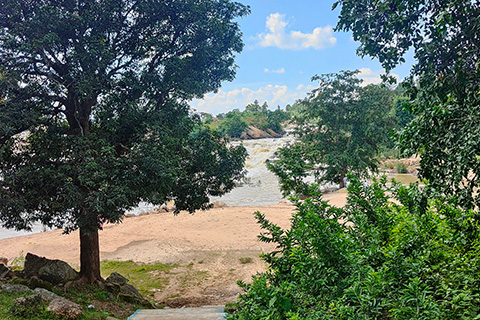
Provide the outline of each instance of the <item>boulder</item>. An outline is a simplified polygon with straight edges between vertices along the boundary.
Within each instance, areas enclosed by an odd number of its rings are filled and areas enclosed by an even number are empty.
[[[36,294],[40,295],[43,299],[47,301],[51,301],[57,299],[62,299],[61,297],[54,293],[46,289],[42,288],[35,288],[34,291]]]
[[[144,299],[142,295],[140,293],[133,285],[129,284],[125,284],[120,288],[119,297],[123,300],[129,302],[142,302]]]
[[[116,272],[113,272],[105,281],[106,284],[116,285],[116,286],[120,287],[128,283],[129,281],[128,279]]]
[[[1,290],[9,292],[24,293],[29,293],[33,292],[30,288],[24,285],[18,284],[5,284],[1,286]]]
[[[118,273],[114,272],[105,280],[105,287],[111,292],[119,297],[123,300],[129,302],[133,302],[140,303],[145,305],[149,305],[148,301],[144,299],[140,292],[132,285],[127,283],[129,280]]]
[[[78,318],[83,315],[83,310],[81,306],[75,303],[63,298],[58,298],[51,301],[48,306],[46,310],[54,313],[58,318],[62,319],[73,320]]]
[[[0,257],[0,264],[4,264],[2,265],[7,266],[8,264],[8,259],[5,257]]]
[[[7,279],[11,278],[11,270],[5,265],[0,263],[0,280],[3,279]]]
[[[251,126],[247,128],[246,133],[249,138],[252,139],[271,138],[271,135],[264,131],[260,129],[253,126]]]
[[[36,276],[34,276],[30,278],[29,283],[29,287],[33,289],[38,288],[43,288],[48,290],[52,290],[53,288],[53,284],[47,281],[41,279]]]
[[[23,272],[25,277],[29,278],[35,276],[36,276],[40,279],[47,281],[55,285],[60,283],[64,283],[78,279],[79,276],[78,273],[65,262],[60,260],[49,260],[44,257],[40,257],[28,252],[25,258],[25,263]]]

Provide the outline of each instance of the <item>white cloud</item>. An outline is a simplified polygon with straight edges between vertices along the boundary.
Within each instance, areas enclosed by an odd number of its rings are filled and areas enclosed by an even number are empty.
[[[267,68],[265,68],[264,71],[266,73],[284,74],[286,72],[284,68],[279,69],[275,70],[271,70]]]
[[[385,73],[384,72],[383,70],[374,71],[369,68],[363,68],[359,69],[360,73],[358,75],[359,78],[363,80],[362,85],[363,86],[365,86],[371,84],[378,84],[382,83],[382,80],[381,75]],[[395,74],[391,74],[391,76],[393,76],[398,82],[399,76]]]
[[[331,26],[322,27],[318,27],[313,30],[312,33],[303,33],[300,31],[288,31],[287,28],[288,24],[285,20],[285,15],[278,13],[274,13],[267,17],[266,25],[268,32],[259,35],[260,45],[264,47],[277,47],[281,49],[290,49],[297,50],[309,48],[311,47],[315,49],[322,49],[336,45],[336,39],[333,35],[333,31]]]
[[[300,85],[293,89],[288,88],[286,85],[268,85],[257,89],[243,88],[227,91],[220,90],[215,94],[212,93],[207,95],[201,100],[196,100],[192,101],[191,106],[199,112],[206,112],[215,114],[227,112],[236,108],[243,110],[249,104],[258,99],[261,105],[265,101],[274,110],[279,104],[282,108],[289,104],[293,104],[296,100],[305,98],[307,93],[315,87],[311,85]]]

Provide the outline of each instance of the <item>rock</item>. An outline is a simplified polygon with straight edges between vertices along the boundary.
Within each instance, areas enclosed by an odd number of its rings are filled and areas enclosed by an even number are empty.
[[[282,136],[282,134],[280,133],[278,133],[271,129],[269,129],[268,128],[267,133],[274,138],[278,138]]]
[[[264,131],[260,129],[253,126],[251,126],[247,128],[246,133],[249,138],[252,139],[271,138],[271,135]]]
[[[114,272],[105,280],[105,287],[111,292],[115,294],[119,297],[125,301],[130,302],[134,302],[139,303],[150,306],[149,301],[145,300],[138,290],[132,285],[127,283],[129,280],[118,273]]]
[[[117,285],[120,287],[128,283],[129,281],[128,279],[116,272],[114,272],[105,280],[107,284],[112,284]]]
[[[212,202],[213,208],[221,208],[228,207],[228,205],[224,202],[217,200]]]
[[[24,293],[30,293],[34,291],[30,289],[30,288],[24,285],[18,284],[5,284],[1,286],[1,290],[9,292]]]
[[[46,289],[42,288],[35,288],[34,291],[37,294],[47,301],[51,301],[57,299],[62,299],[61,297],[54,293]]]
[[[75,303],[70,301],[63,298],[58,298],[51,301],[46,310],[54,313],[58,317],[62,319],[73,320],[78,318],[83,315],[83,310],[81,306]]]
[[[5,257],[0,257],[0,264],[4,264],[2,265],[7,266],[8,264],[8,259]]]
[[[294,204],[289,200],[284,200],[286,199],[282,200],[278,203],[281,205],[283,205],[290,206]]]
[[[47,281],[41,279],[36,276],[34,276],[30,278],[29,283],[29,287],[33,289],[38,288],[43,288],[48,290],[52,290],[53,288],[53,284]]]
[[[0,279],[6,279],[11,278],[10,272],[11,273],[10,269],[5,265],[0,263]]]
[[[133,285],[129,284],[125,284],[120,288],[119,297],[128,302],[140,302],[144,300],[143,296],[140,293]]]
[[[36,276],[40,279],[47,281],[55,285],[60,283],[64,283],[78,279],[79,276],[78,273],[65,262],[60,260],[49,260],[44,257],[40,257],[28,252],[25,258],[25,263],[23,272],[25,277],[31,277]]]

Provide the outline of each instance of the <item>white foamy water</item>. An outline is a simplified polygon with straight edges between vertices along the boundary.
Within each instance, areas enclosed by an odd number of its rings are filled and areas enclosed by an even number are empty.
[[[277,149],[293,142],[294,138],[289,136],[281,138],[251,140],[245,140],[241,142],[247,150],[249,156],[246,161],[246,168],[248,172],[245,179],[245,183],[235,188],[229,193],[221,197],[213,197],[211,201],[218,200],[223,201],[229,206],[248,206],[276,204],[283,199],[277,177],[267,169],[265,162],[270,159],[274,159],[274,154]]]
[[[294,137],[289,136],[281,138],[275,138],[251,140],[245,140],[241,142],[233,142],[232,144],[237,145],[241,143],[246,147],[249,156],[246,161],[246,168],[248,172],[243,182],[229,193],[221,197],[212,197],[211,201],[219,200],[225,203],[229,206],[248,206],[276,204],[283,199],[280,189],[277,177],[267,169],[265,164],[266,160],[273,158],[276,150],[294,141]],[[33,227],[33,232],[16,231],[0,228],[0,239],[9,238],[34,233],[38,233],[45,230],[43,226],[38,224]],[[156,207],[147,203],[140,203],[139,206],[128,213],[138,214],[142,212],[146,212],[156,208]]]

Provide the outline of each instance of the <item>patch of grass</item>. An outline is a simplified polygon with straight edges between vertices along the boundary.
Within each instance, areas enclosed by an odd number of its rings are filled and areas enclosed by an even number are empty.
[[[209,274],[208,271],[197,271],[189,270],[186,274],[180,277],[180,287],[183,289],[192,286],[197,286],[201,284],[201,283],[209,278]]]
[[[242,264],[246,264],[254,262],[252,261],[254,260],[250,257],[243,257],[239,259],[239,262]]]
[[[398,182],[402,183],[404,185],[408,185],[411,183],[419,182],[419,179],[416,177],[412,175],[408,174],[396,174],[394,177],[395,181]]]
[[[16,320],[20,319],[39,320],[59,320],[52,312],[45,310],[49,303],[34,303],[36,304],[25,308],[20,308],[15,305],[14,300],[17,298],[33,295],[29,293],[21,293],[0,291],[0,319],[5,320]],[[97,309],[87,309],[85,304],[80,303],[84,308],[84,315],[77,320],[100,320],[109,315],[115,316],[115,313],[107,312]],[[73,291],[65,294],[68,299],[75,302],[77,300],[83,301],[87,292],[93,289],[89,287],[88,289]],[[123,314],[128,315],[132,314],[140,306],[134,305],[132,306],[118,305],[114,307],[117,310],[123,310]],[[81,293],[82,297],[76,300],[76,295]]]
[[[168,277],[166,276],[170,271],[170,270],[179,266],[176,264],[163,264],[159,263],[151,264],[139,264],[132,261],[114,261],[109,260],[101,262],[101,271],[102,277],[107,278],[111,273],[116,272],[130,280],[129,283],[136,287],[142,295],[146,296],[151,288],[161,289],[168,284]]]

